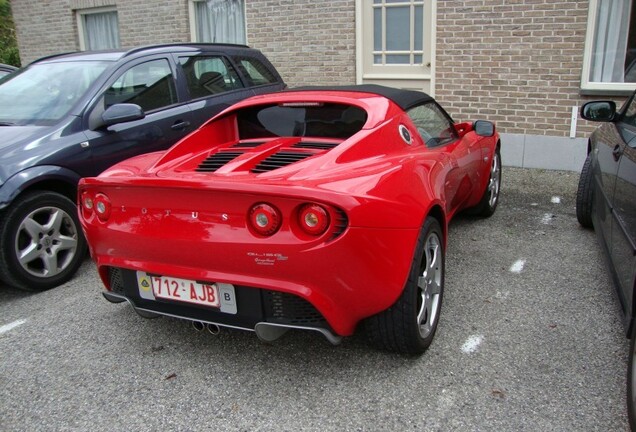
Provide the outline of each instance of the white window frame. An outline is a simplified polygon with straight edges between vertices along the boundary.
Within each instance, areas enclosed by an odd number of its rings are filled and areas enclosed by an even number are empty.
[[[78,30],[79,42],[79,46],[81,51],[87,50],[85,37],[86,37],[85,31],[84,20],[84,16],[89,15],[103,13],[113,12],[117,13],[117,7],[98,7],[96,8],[92,8],[86,9],[76,10],[76,18]]]
[[[197,43],[201,41],[199,41],[197,35],[196,12],[195,8],[194,3],[199,2],[206,1],[204,0],[188,0],[189,19],[190,31],[190,38],[191,42]],[[245,45],[248,45],[247,20],[247,13],[246,9],[248,0],[244,0],[244,21]]]
[[[591,69],[591,64],[593,53],[593,48],[596,28],[598,5],[599,0],[590,0],[589,5],[588,18],[586,34],[583,61],[583,65],[581,79],[581,89],[583,94],[606,94],[610,95],[615,94],[631,94],[636,88],[636,83],[620,83],[598,82],[593,82],[589,80]],[[633,7],[636,7],[636,2],[634,2]]]
[[[373,64],[373,50],[369,51],[369,38],[373,34],[363,28],[369,25],[369,12],[364,10],[373,0],[355,0],[356,53],[356,83],[361,84],[368,82],[384,83],[384,85],[395,86],[403,88],[412,88],[409,84],[424,82],[428,82],[428,94],[434,97],[436,84],[435,72],[436,68],[436,42],[437,30],[436,26],[437,14],[437,0],[424,0],[425,10],[430,15],[429,38],[425,39],[423,49],[426,54],[427,50],[430,56],[422,65],[392,64],[379,65]],[[412,87],[419,88],[419,84]],[[401,4],[392,4],[397,7]],[[411,2],[405,1],[405,5]]]

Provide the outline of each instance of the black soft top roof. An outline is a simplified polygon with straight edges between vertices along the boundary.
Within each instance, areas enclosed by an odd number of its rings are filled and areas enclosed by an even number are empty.
[[[435,100],[430,96],[423,92],[393,88],[374,84],[362,84],[364,85],[341,86],[311,86],[292,88],[285,91],[344,91],[359,92],[375,94],[385,97],[398,105],[401,109],[406,110],[425,102]]]

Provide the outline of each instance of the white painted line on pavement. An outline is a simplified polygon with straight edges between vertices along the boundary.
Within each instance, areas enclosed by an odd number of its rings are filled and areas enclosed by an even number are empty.
[[[461,349],[464,353],[468,354],[476,352],[484,337],[481,335],[474,335],[469,337],[463,345]]]
[[[517,260],[510,268],[509,271],[513,273],[521,273],[525,265],[526,261],[525,259],[519,259],[521,260]]]
[[[21,319],[5,325],[1,326],[0,327],[0,334],[6,333],[7,332],[23,324],[28,320],[24,319]]]
[[[543,215],[541,222],[546,225],[550,224],[552,220],[554,217],[554,215],[549,213],[547,213]]]

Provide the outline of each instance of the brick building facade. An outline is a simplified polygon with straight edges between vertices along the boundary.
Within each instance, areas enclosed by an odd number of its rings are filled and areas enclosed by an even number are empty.
[[[575,111],[584,101],[609,95],[584,96],[581,87],[589,12],[595,0],[419,0],[411,4],[422,4],[432,14],[430,56],[426,71],[430,76],[424,89],[433,94],[456,120],[489,119],[495,121],[504,138],[502,145],[504,164],[518,166],[579,170],[583,163],[588,135],[596,126],[576,118]],[[244,0],[245,26],[248,44],[263,51],[277,67],[289,86],[308,85],[345,85],[366,81],[361,54],[369,35],[362,30],[365,8],[377,7],[372,0],[333,0],[318,2],[310,0]],[[11,0],[22,61],[26,63],[47,54],[80,49],[78,12],[95,8],[109,8],[117,12],[121,47],[167,42],[192,41],[192,0],[54,0],[43,2],[32,0]],[[386,81],[378,81],[391,85],[391,75],[369,75]],[[625,97],[614,94],[613,98],[620,102]]]

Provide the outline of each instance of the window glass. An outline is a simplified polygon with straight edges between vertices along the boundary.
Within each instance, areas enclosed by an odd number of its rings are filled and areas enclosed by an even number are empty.
[[[624,123],[636,128],[636,97],[632,98],[630,104],[627,108],[623,117],[621,120]]]
[[[118,22],[117,11],[109,11],[98,13],[81,13],[80,18],[82,21],[84,46],[86,50],[98,50],[119,48],[120,46]]]
[[[457,139],[457,134],[452,124],[435,103],[428,103],[410,109],[407,113],[416,126],[421,138],[428,147],[440,146],[453,141]]]
[[[378,65],[398,64],[405,65],[422,64],[424,41],[424,0],[400,0],[398,1],[373,2],[373,64]]]
[[[636,82],[636,0],[619,0],[609,1],[597,0],[596,5],[596,19],[594,24],[592,50],[590,62],[589,82],[606,83],[613,83]]]
[[[224,58],[219,56],[196,56],[192,57],[181,57],[179,60],[186,76],[189,91],[192,98],[199,98],[221,93],[244,87],[238,75],[232,66],[228,64]]]
[[[238,115],[239,134],[241,139],[247,139],[282,136],[289,137],[348,138],[360,130],[366,121],[367,116],[365,111],[357,107],[339,104],[320,104],[314,106],[302,104],[259,106],[242,110]]]
[[[165,107],[178,102],[172,72],[167,59],[158,59],[134,66],[121,75],[111,87],[107,89],[104,96],[105,108],[117,103],[131,103],[139,105],[146,112]]]
[[[92,61],[63,61],[65,62],[36,63],[4,78],[0,87],[0,123],[5,124],[28,125],[49,125],[61,120],[86,92],[108,66],[110,62]]]
[[[251,86],[255,86],[275,83],[279,83],[277,79],[267,66],[266,66],[256,58],[244,57],[235,57],[234,59],[237,63],[249,81]]]
[[[195,26],[195,32],[194,37],[197,42],[230,43],[241,44],[246,44],[245,26],[244,0],[192,0]]]

